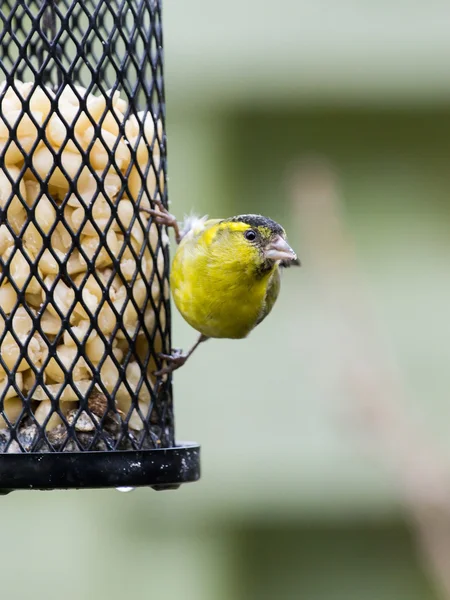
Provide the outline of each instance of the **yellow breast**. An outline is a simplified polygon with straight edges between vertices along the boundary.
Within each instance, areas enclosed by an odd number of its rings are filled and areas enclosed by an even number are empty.
[[[242,338],[247,336],[257,323],[264,308],[267,288],[271,273],[261,277],[255,277],[254,269],[248,268],[249,256],[242,256],[239,261],[239,249],[230,249],[227,244],[211,244],[213,232],[207,230],[198,235],[187,236],[178,247],[171,270],[171,285],[175,304],[186,321],[203,335],[215,338]]]

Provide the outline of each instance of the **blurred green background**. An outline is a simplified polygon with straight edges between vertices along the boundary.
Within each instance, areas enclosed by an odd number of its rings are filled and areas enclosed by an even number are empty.
[[[169,182],[172,211],[180,217],[193,211],[215,217],[257,211],[283,222],[304,266],[285,273],[281,297],[270,318],[245,341],[210,341],[174,376],[177,438],[202,443],[202,480],[173,492],[136,491],[124,495],[115,491],[14,493],[1,500],[3,540],[0,552],[3,595],[10,600],[37,598],[75,600],[91,596],[111,600],[136,597],[193,600],[430,600],[438,597],[417,545],[417,534],[408,511],[399,470],[403,430],[383,414],[374,424],[365,411],[393,402],[403,420],[417,427],[417,441],[405,449],[415,471],[415,458],[432,439],[436,460],[446,462],[450,448],[449,360],[450,242],[450,35],[450,6],[445,2],[319,0],[237,1],[166,0],[164,6]],[[177,314],[173,324],[175,347],[188,348],[196,335]]]

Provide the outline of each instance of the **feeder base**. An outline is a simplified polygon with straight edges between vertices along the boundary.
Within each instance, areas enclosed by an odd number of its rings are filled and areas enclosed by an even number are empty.
[[[0,454],[0,496],[15,490],[93,489],[98,488],[138,487],[149,486],[156,490],[176,489],[183,483],[194,482],[200,478],[200,446],[194,443],[184,442],[172,448],[136,451],[56,453]]]

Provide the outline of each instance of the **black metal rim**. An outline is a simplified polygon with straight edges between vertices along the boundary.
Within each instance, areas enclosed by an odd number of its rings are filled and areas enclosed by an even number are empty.
[[[40,490],[137,487],[149,486],[156,490],[175,489],[184,483],[197,481],[200,477],[200,446],[192,442],[180,442],[176,447],[136,451],[57,453],[0,454],[0,494],[6,494],[14,490]]]

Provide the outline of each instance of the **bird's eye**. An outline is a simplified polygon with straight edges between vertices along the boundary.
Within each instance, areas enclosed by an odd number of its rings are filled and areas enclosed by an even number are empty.
[[[254,230],[250,229],[245,231],[245,238],[249,241],[254,241],[256,238],[256,233]]]

